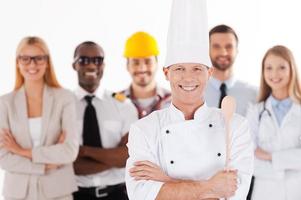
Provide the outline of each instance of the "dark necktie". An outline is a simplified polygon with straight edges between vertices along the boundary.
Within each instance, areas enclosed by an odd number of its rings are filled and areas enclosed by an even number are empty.
[[[219,108],[221,108],[221,104],[223,99],[227,94],[226,93],[227,87],[225,83],[222,83],[220,87],[220,91],[221,93],[219,101]]]
[[[92,104],[92,99],[95,97],[86,95],[85,98],[87,105],[85,109],[84,115],[83,134],[83,144],[87,146],[98,147],[102,147],[100,134],[97,117],[95,108]]]

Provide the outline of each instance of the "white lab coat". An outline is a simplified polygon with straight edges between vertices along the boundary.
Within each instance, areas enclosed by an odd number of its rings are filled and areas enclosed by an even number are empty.
[[[148,160],[160,166],[167,175],[175,179],[196,180],[205,180],[210,178],[217,172],[224,169],[226,152],[225,140],[226,136],[225,132],[224,123],[220,110],[216,108],[210,108],[205,105],[201,106],[195,113],[194,120],[185,120],[183,113],[172,105],[168,108],[154,112],[132,125],[130,130],[128,146],[129,152],[129,156],[126,167],[126,181],[128,193],[130,200],[154,200],[156,197],[163,183],[154,181],[136,181],[129,175],[128,170],[132,167],[135,161]],[[232,159],[231,166],[235,169],[239,169],[240,184],[233,199],[241,200],[245,199],[249,188],[250,180],[253,170],[253,149],[251,137],[247,120],[238,115],[234,115],[232,125],[233,129],[232,148],[231,154]]]
[[[291,108],[283,119],[281,126],[279,126],[272,108],[271,101],[268,97],[266,104],[267,111],[263,112],[259,123],[259,116],[263,108],[263,102],[250,107],[247,116],[249,120],[255,143],[259,147],[268,152],[272,153],[272,161],[264,161],[255,158],[254,167],[255,183],[252,198],[254,200],[265,200],[269,199],[278,200],[301,200],[301,119],[301,106],[294,103]],[[272,116],[269,116],[268,112],[269,111]]]

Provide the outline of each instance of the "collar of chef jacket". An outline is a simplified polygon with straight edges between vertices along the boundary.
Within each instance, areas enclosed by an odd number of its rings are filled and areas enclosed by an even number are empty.
[[[209,109],[204,101],[204,104],[201,106],[195,111],[193,120],[201,121],[206,120],[209,118],[209,113],[210,115]],[[172,121],[174,122],[178,122],[185,121],[185,117],[183,112],[177,108],[174,104],[171,104],[169,109],[170,109],[172,113],[171,118]]]

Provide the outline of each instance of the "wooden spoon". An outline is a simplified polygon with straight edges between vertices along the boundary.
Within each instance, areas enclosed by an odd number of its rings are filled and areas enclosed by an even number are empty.
[[[232,133],[230,127],[231,121],[236,109],[236,102],[234,98],[230,96],[225,96],[222,101],[221,108],[222,113],[224,117],[225,122],[226,134],[226,170],[229,170],[230,157],[231,153],[231,143]]]

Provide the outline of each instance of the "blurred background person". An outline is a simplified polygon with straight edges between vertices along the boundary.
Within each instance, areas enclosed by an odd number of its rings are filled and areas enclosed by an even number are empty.
[[[78,45],[75,50],[74,55],[73,68],[76,72],[78,77],[78,87],[75,93],[77,97],[77,105],[80,140],[80,149],[78,157],[75,162],[74,166],[77,177],[77,183],[79,187],[79,191],[74,193],[74,200],[126,200],[127,196],[124,181],[124,168],[128,153],[126,145],[127,141],[129,128],[132,122],[137,121],[137,113],[135,108],[132,104],[129,99],[121,99],[117,96],[101,87],[100,82],[102,80],[105,66],[104,60],[105,56],[104,51],[101,46],[89,40]]]
[[[132,81],[129,87],[123,91],[121,93],[130,98],[133,103],[138,111],[139,119],[147,115],[153,111],[169,106],[171,100],[170,98],[171,96],[169,91],[163,88],[158,85],[155,79],[156,72],[158,67],[158,60],[159,50],[157,42],[153,36],[148,33],[144,32],[136,32],[127,39],[124,50],[124,56],[127,61],[127,69],[132,79]]]
[[[271,48],[266,52],[262,60],[261,79],[258,103],[249,108],[247,116],[249,120],[255,143],[255,164],[254,173],[255,179],[252,200],[264,200],[268,199],[279,200],[301,200],[301,192],[300,188],[301,182],[301,126],[300,122],[301,118],[301,97],[300,80],[298,74],[297,67],[292,53],[287,47],[278,45]]]
[[[235,98],[237,103],[236,112],[241,115],[245,116],[248,105],[256,102],[257,91],[255,87],[251,86],[245,82],[238,80],[234,75],[234,64],[238,51],[238,37],[235,31],[230,27],[226,25],[217,25],[211,29],[209,33],[210,49],[210,56],[213,68],[213,72],[205,92],[205,98],[207,105],[220,108],[222,99],[227,95],[229,95]]]
[[[72,199],[72,192],[76,191],[77,189],[72,163],[76,158],[78,151],[78,143],[76,135],[76,112],[74,95],[70,92],[61,88],[56,78],[49,50],[46,44],[41,38],[35,37],[26,37],[19,43],[16,54],[16,81],[14,91],[1,97],[0,100],[0,139],[1,143],[0,148],[0,167],[5,170],[5,177],[3,191],[4,198],[8,200],[16,199],[37,200],[63,200]]]

